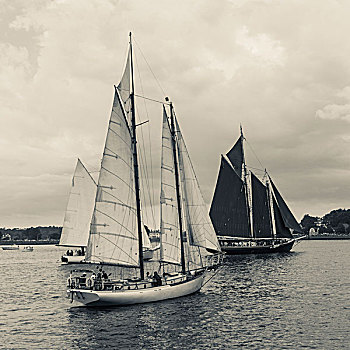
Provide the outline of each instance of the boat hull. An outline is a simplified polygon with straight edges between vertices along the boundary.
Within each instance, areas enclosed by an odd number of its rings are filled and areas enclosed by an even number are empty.
[[[87,306],[119,306],[136,304],[147,303],[171,299],[189,295],[199,291],[203,284],[204,275],[201,275],[195,278],[178,284],[166,285],[143,289],[115,291],[100,291],[80,289],[74,289],[68,290],[68,296],[74,301]]]
[[[71,256],[63,255],[61,258],[62,263],[69,264],[74,264],[83,263],[85,260],[85,256]]]
[[[289,241],[281,243],[277,245],[259,246],[229,246],[221,245],[221,247],[222,251],[229,255],[253,254],[265,254],[278,253],[289,252],[292,248],[295,242],[295,240],[294,239]]]
[[[3,245],[2,250],[19,250],[19,246],[4,246]]]

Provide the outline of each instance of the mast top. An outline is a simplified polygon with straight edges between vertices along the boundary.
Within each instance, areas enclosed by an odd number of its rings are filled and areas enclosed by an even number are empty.
[[[243,132],[242,124],[240,124],[240,130],[241,138],[244,139]]]

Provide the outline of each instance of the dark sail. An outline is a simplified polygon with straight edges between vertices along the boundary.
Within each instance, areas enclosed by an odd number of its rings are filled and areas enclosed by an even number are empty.
[[[267,189],[253,173],[251,173],[252,187],[252,205],[253,227],[254,238],[272,238],[271,219],[267,193]]]
[[[303,233],[300,226],[285,202],[274,184],[271,178],[269,177],[278,205],[280,209],[281,213],[285,226],[299,233]]]
[[[250,233],[248,221],[245,187],[243,182],[224,157],[221,157],[221,164],[216,186],[210,210],[210,216],[217,235],[239,237],[250,237]]]
[[[293,238],[292,234],[290,232],[289,228],[286,227],[280,210],[274,197],[273,198],[273,205],[274,215],[276,230],[276,238]]]
[[[243,150],[242,137],[240,137],[235,144],[231,149],[226,155],[230,161],[233,167],[240,178],[242,178],[242,174],[243,156]]]

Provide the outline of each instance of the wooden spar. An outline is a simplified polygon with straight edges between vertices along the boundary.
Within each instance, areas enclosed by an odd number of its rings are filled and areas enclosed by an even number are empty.
[[[243,143],[244,139],[242,127],[240,124],[241,141],[242,145],[243,170],[244,172],[244,184],[246,196],[247,210],[248,227],[249,227],[251,237],[254,238],[254,235],[252,227],[251,213],[249,201],[249,197],[247,181],[247,172],[245,160],[244,150]]]
[[[138,234],[139,248],[139,255],[140,277],[142,281],[144,278],[144,273],[143,250],[142,224],[141,217],[140,195],[139,178],[138,166],[137,149],[136,129],[135,110],[134,87],[133,66],[132,42],[130,31],[130,45],[131,79],[131,91],[130,95],[131,107],[131,116],[132,138],[133,156],[135,189],[136,201],[137,223]]]
[[[180,191],[179,175],[177,158],[176,145],[176,135],[174,119],[174,115],[173,106],[171,102],[170,105],[170,111],[171,131],[172,139],[173,155],[174,163],[175,177],[176,189],[177,199],[178,213],[179,223],[180,239],[181,259],[182,273],[186,273],[185,255],[184,250],[184,245],[182,219],[182,211]]]

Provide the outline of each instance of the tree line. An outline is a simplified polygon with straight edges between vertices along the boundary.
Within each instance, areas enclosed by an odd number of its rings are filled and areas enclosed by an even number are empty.
[[[8,240],[29,240],[33,241],[46,240],[52,240],[56,241],[60,239],[61,232],[63,227],[50,226],[46,227],[37,226],[39,227],[21,228],[14,228],[10,229],[4,228],[0,228],[0,239],[5,241]]]
[[[333,210],[322,217],[312,216],[306,213],[300,223],[305,233],[309,233],[310,229],[312,228],[321,235],[326,233],[333,234],[350,234],[350,209],[336,209],[338,210]]]

